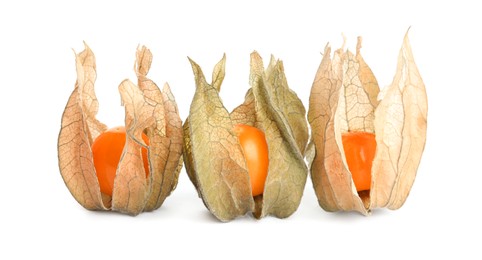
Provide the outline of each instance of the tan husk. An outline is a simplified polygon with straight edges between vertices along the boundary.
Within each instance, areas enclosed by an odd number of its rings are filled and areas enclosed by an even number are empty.
[[[427,124],[427,98],[424,84],[414,60],[407,33],[399,54],[396,74],[392,83],[384,92],[384,96],[375,113],[375,125],[377,148],[372,171],[371,207],[387,207],[391,209],[399,209],[405,201],[413,184],[425,145]]]
[[[250,88],[246,95],[245,102],[229,113],[224,107],[219,96],[220,85],[224,77],[225,57],[215,66],[212,85],[207,83],[199,66],[191,60],[196,82],[196,90],[191,107],[190,114],[184,126],[184,155],[187,171],[207,208],[221,221],[228,221],[252,211],[256,218],[271,215],[282,218],[290,216],[297,208],[300,202],[307,176],[307,168],[302,157],[308,134],[304,108],[295,93],[288,88],[281,63],[274,60],[265,72],[260,56],[255,51],[251,56]],[[269,151],[269,165],[268,174],[263,195],[253,199],[245,160],[236,135],[233,130],[235,124],[244,124],[257,127],[265,133]],[[293,116],[286,118],[285,113],[290,113],[299,117]],[[301,124],[295,127],[289,124],[294,122]],[[286,107],[285,111],[279,108]]]
[[[326,45],[323,58],[317,73],[311,90],[308,117],[312,131],[307,158],[309,162],[313,184],[320,206],[327,211],[354,210],[366,215],[374,208],[387,206],[391,209],[399,208],[407,197],[414,180],[425,142],[427,109],[427,105],[425,88],[414,61],[410,46],[406,34],[400,53],[396,75],[392,83],[384,92],[384,96],[380,95],[377,81],[360,54],[361,38],[358,39],[357,51],[356,55],[341,49],[335,50],[333,59],[329,58],[332,50]],[[350,131],[362,131],[376,134],[377,149],[372,168],[372,183],[370,192],[357,192],[348,168],[340,135]],[[375,97],[380,96],[381,102]]]
[[[105,131],[107,127],[95,119],[98,109],[98,103],[94,91],[94,83],[96,79],[95,60],[93,53],[87,45],[85,45],[85,50],[76,55],[76,62],[77,80],[73,91],[69,99],[62,116],[61,129],[58,140],[58,150],[59,168],[64,181],[74,198],[84,207],[91,210],[105,210],[106,208],[103,203],[97,177],[95,171],[91,149],[92,142],[100,133]]]
[[[120,85],[119,89],[126,112],[125,121],[127,137],[125,146],[117,169],[112,198],[101,193],[93,162],[91,146],[96,137],[106,130],[106,126],[96,120],[98,105],[94,90],[94,84],[96,76],[94,55],[86,44],[85,50],[76,56],[76,63],[78,79],[74,90],[64,111],[58,143],[60,173],[74,198],[85,208],[93,210],[112,210],[136,215],[143,211],[150,211],[160,207],[165,198],[169,195],[176,186],[182,148],[182,125],[174,98],[167,84],[161,92],[157,86],[146,77],[153,56],[145,47],[139,48],[137,55],[136,70],[139,81],[139,87],[130,81],[125,79]],[[146,179],[141,154],[141,147],[147,147],[150,173]],[[147,135],[150,142],[148,147],[140,137],[144,131]]]
[[[149,155],[151,171],[157,173],[152,176],[152,189],[145,210],[148,211],[159,208],[165,199],[176,187],[182,163],[182,148],[183,144],[182,131],[182,124],[176,102],[168,84],[166,82],[161,92],[153,81],[146,77],[152,61],[152,55],[149,49],[143,46],[137,50],[136,68],[136,72],[138,79],[138,85],[144,97],[154,108],[151,116],[155,119],[155,124],[145,130],[149,138],[151,148]]]

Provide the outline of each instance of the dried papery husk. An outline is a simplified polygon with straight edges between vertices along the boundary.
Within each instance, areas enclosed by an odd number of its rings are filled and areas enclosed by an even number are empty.
[[[85,50],[76,56],[76,60],[78,80],[64,112],[58,144],[60,172],[68,188],[79,203],[87,209],[96,210],[112,210],[136,215],[143,211],[148,211],[158,208],[164,200],[176,186],[182,145],[182,131],[181,122],[174,99],[167,84],[161,92],[154,83],[145,77],[150,66],[150,53],[144,46],[138,50],[136,71],[139,78],[140,87],[125,79],[118,88],[125,108],[126,142],[116,173],[112,198],[101,193],[93,162],[91,146],[96,137],[106,130],[106,126],[95,119],[98,108],[98,103],[94,93],[95,71],[95,56],[86,44]],[[150,173],[147,179],[141,155],[141,147],[147,147]],[[145,144],[141,137],[145,131],[150,141],[149,147]],[[168,180],[165,186],[163,180]],[[142,55],[138,54],[143,51]]]
[[[261,212],[255,212],[255,216],[263,217],[267,215],[271,215],[281,218],[287,217],[294,213],[298,207],[302,197],[308,171],[303,156],[308,136],[308,129],[305,117],[305,110],[302,103],[293,91],[289,89],[284,75],[283,64],[279,61],[273,61],[271,66],[273,70],[268,69],[265,74],[262,58],[255,51],[251,56],[251,73],[250,78],[255,104],[255,110],[256,120],[254,125],[265,133],[269,151],[269,167],[262,200],[258,202],[262,203]]]
[[[301,154],[304,156],[309,137],[308,124],[305,117],[306,111],[303,104],[294,91],[288,87],[287,80],[284,71],[284,66],[282,61],[278,60],[272,55],[268,66],[265,72],[266,86],[272,101],[272,106],[282,114],[282,118],[286,119],[285,126],[286,124],[287,129],[294,138]],[[262,64],[261,58],[257,55],[256,59]],[[256,52],[252,55],[256,56]]]
[[[192,147],[190,133],[190,127],[189,116],[185,121],[183,127],[183,139],[184,137],[183,146],[183,153],[184,163],[186,167],[186,171],[189,178],[197,190],[199,190],[198,185],[198,181],[197,181],[195,169],[193,163]],[[219,92],[220,88],[225,76],[225,65],[226,57],[227,56],[223,55],[222,59],[218,62],[214,68],[212,76],[212,83],[209,85]],[[195,72],[202,72],[199,67],[199,70],[195,70]],[[201,198],[201,194],[197,194],[200,196]]]
[[[90,210],[108,210],[102,201],[100,189],[94,167],[91,146],[96,137],[107,129],[105,125],[96,120],[95,117],[98,111],[98,102],[94,90],[94,85],[96,78],[96,69],[95,58],[90,48],[84,42],[85,50],[76,55],[76,62],[77,80],[73,91],[68,101],[62,116],[61,128],[58,140],[58,152],[59,168],[64,181],[69,190],[73,196],[81,205]]]
[[[307,170],[301,151],[305,149],[308,133],[304,107],[294,92],[288,88],[281,63],[274,60],[265,72],[260,56],[255,51],[251,56],[250,88],[245,96],[245,102],[229,113],[224,107],[219,96],[220,86],[225,73],[225,56],[216,66],[213,73],[213,83],[208,85],[199,66],[191,60],[196,82],[196,92],[191,105],[190,115],[184,126],[184,155],[187,172],[207,208],[221,221],[228,221],[252,211],[257,219],[269,215],[282,218],[290,216],[297,208],[301,199],[307,175]],[[257,127],[265,133],[269,150],[269,168],[263,196],[252,197],[250,184],[245,159],[233,129],[235,124],[244,124]],[[289,122],[298,122],[300,126],[292,126]],[[287,110],[280,110],[284,106],[288,106]],[[290,114],[290,118],[286,118],[284,113]],[[300,119],[292,115],[299,115]]]
[[[377,148],[372,170],[371,207],[387,207],[391,209],[397,209],[401,207],[408,196],[416,176],[417,171],[425,145],[426,139],[428,103],[425,86],[415,63],[407,32],[404,38],[403,44],[399,54],[396,73],[392,83],[379,97],[382,99],[375,112],[375,125]]]
[[[224,107],[216,89],[213,85],[207,83],[199,66],[194,61],[190,60],[195,77],[196,89],[190,109],[189,117],[186,121],[188,125],[190,145],[189,149],[191,156],[185,161],[193,167],[194,172],[190,174],[191,178],[195,178],[196,187],[206,206],[216,218],[222,221],[227,221],[253,210],[254,204],[252,197],[249,179],[243,154],[236,136],[232,130],[234,126],[228,112]],[[191,167],[185,166],[188,171]]]
[[[387,207],[394,209],[401,206],[406,198],[412,185],[425,143],[427,105],[425,88],[414,62],[409,43],[406,35],[400,53],[396,75],[392,84],[385,91],[385,95],[381,101],[376,98],[379,94],[378,84],[374,75],[360,54],[361,38],[358,39],[357,51],[356,55],[341,49],[335,51],[332,60],[330,47],[326,45],[323,58],[317,73],[311,90],[308,117],[312,130],[312,134],[307,155],[314,187],[320,206],[327,211],[347,211],[354,210],[366,215],[375,207]],[[345,158],[341,135],[351,131],[355,132],[360,131],[376,134],[377,149],[372,168],[372,183],[370,192],[357,192]],[[393,207],[388,201],[393,201]],[[395,161],[398,165],[394,167]]]
[[[182,122],[179,115],[179,111],[174,97],[169,86],[166,82],[161,92],[157,85],[150,79],[146,77],[152,61],[152,53],[144,45],[137,50],[135,70],[138,78],[138,85],[146,102],[153,107],[152,116],[156,122],[145,130],[150,142],[149,156],[151,172],[155,173],[151,177],[152,185],[151,192],[148,199],[145,210],[148,211],[156,209],[160,207],[164,201],[172,192],[176,187],[180,171],[183,163],[182,158],[182,148],[183,144],[182,129]]]

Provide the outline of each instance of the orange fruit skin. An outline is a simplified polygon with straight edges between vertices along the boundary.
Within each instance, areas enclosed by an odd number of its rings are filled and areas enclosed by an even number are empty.
[[[234,132],[238,135],[238,139],[243,151],[246,161],[252,189],[252,196],[257,196],[263,194],[266,178],[267,178],[269,162],[268,153],[268,147],[264,133],[257,128],[246,125],[239,124],[234,127]]]
[[[370,190],[371,184],[371,173],[372,165],[376,150],[376,145],[375,134],[364,132],[349,132],[342,134],[342,141],[347,163],[357,190],[358,191]]]
[[[126,141],[126,134],[125,127],[121,126],[112,128],[101,134],[96,138],[92,146],[92,149],[94,165],[99,183],[101,192],[107,195],[112,196],[113,189],[116,172]],[[149,173],[149,166],[148,164],[147,149],[142,147],[142,155],[145,172],[147,177]],[[145,143],[149,145],[147,136],[143,133],[142,137]]]

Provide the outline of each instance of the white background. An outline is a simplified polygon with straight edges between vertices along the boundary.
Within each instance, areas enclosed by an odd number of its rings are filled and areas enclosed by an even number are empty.
[[[0,259],[51,258],[78,259],[119,258],[142,259],[190,258],[235,259],[304,259],[308,257],[318,259],[348,258],[355,259],[412,259],[421,256],[435,258],[480,259],[481,226],[480,221],[482,143],[480,136],[482,47],[480,8],[464,1],[432,1],[366,2],[324,1],[290,4],[278,2],[244,1],[229,4],[225,1],[173,1],[172,5],[144,1],[101,3],[97,1],[30,1],[0,3],[0,166]],[[399,211],[375,210],[369,218],[356,213],[326,213],[319,207],[309,178],[299,210],[286,220],[267,217],[258,221],[248,216],[223,224],[214,219],[205,208],[183,170],[176,190],[159,210],[134,217],[114,213],[86,211],[72,198],[59,173],[56,147],[62,112],[76,80],[73,51],[82,52],[84,40],[93,50],[97,59],[98,79],[95,86],[100,103],[99,119],[111,126],[122,124],[123,114],[117,87],[124,78],[135,80],[133,69],[136,46],[143,43],[153,51],[154,61],[149,76],[160,85],[168,81],[176,98],[182,118],[186,118],[194,91],[194,82],[187,55],[201,65],[208,78],[215,63],[227,53],[227,72],[220,96],[229,110],[241,103],[248,88],[249,54],[256,49],[267,63],[270,53],[283,60],[288,82],[307,106],[310,88],[326,42],[336,48],[342,45],[342,32],[347,36],[347,48],[355,50],[357,36],[364,36],[362,54],[383,87],[390,83],[395,71],[396,60],[406,29],[411,26],[410,37],[416,61],[427,88],[429,104],[427,144],[413,189],[404,206]]]

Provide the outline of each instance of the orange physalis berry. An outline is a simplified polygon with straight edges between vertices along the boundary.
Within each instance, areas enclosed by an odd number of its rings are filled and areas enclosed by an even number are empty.
[[[371,171],[376,149],[376,142],[374,133],[362,132],[348,132],[342,134],[342,141],[346,159],[350,171],[355,185],[358,192],[368,190],[370,190],[371,184]]]
[[[112,128],[101,134],[96,138],[92,146],[93,160],[100,187],[101,192],[107,195],[112,196],[113,189],[116,172],[126,141],[126,132],[125,127],[121,126]],[[145,172],[147,177],[149,173],[149,167],[147,153],[147,149],[142,147],[142,155]],[[145,143],[149,146],[149,142],[147,137],[143,132],[142,137]]]
[[[264,133],[255,127],[241,124],[235,125],[234,131],[238,136],[239,142],[242,148],[247,165],[250,178],[253,196],[257,196],[263,194],[266,178],[267,178],[269,161],[268,154],[268,147]]]

